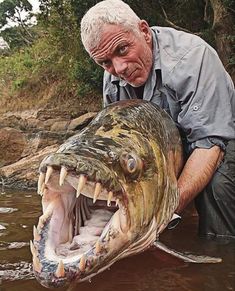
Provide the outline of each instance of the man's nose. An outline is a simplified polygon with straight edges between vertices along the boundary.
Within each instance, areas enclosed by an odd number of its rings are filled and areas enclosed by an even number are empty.
[[[127,68],[127,62],[121,58],[119,57],[117,57],[113,59],[113,66],[115,71],[117,75],[121,76],[121,75],[125,74],[125,72]]]

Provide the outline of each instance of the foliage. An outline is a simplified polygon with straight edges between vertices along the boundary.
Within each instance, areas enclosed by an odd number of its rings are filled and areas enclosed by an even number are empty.
[[[46,22],[47,27],[50,31],[51,39],[58,44],[57,48],[65,55],[70,55],[70,68],[67,70],[70,81],[75,82],[74,81],[78,82],[77,93],[82,96],[90,93],[93,91],[97,91],[101,93],[102,89],[102,78],[103,72],[89,57],[82,47],[81,40],[80,42],[79,25],[80,21],[78,21],[84,12],[81,8],[86,8],[87,2],[80,6],[74,5],[76,1],[59,1],[55,0],[50,2],[47,0],[43,0],[40,7],[42,8],[41,21]],[[78,6],[80,10],[76,10]]]
[[[0,56],[0,104],[4,94],[11,96],[21,96],[23,92],[31,92],[32,96],[41,96],[42,92],[52,85],[56,88],[54,92],[50,97],[58,103],[59,99],[67,100],[73,98],[81,100],[89,100],[88,96],[101,94],[102,90],[102,78],[103,72],[89,57],[82,47],[80,39],[80,21],[84,14],[88,9],[99,1],[95,0],[40,0],[40,6],[41,12],[37,17],[38,23],[36,27],[31,27],[24,21],[16,27],[9,28],[1,33],[4,38],[11,46],[15,48],[11,55]],[[213,27],[213,12],[209,2],[205,9],[205,0],[159,0],[155,1],[129,0],[125,0],[142,19],[146,19],[150,25],[172,26],[177,28],[186,30],[199,35],[216,48]],[[15,17],[14,9],[23,9],[30,11],[32,8],[27,0],[6,0],[0,3],[0,25],[3,26],[6,21],[7,17]],[[222,0],[225,6],[233,13],[234,9],[235,0]],[[229,64],[234,67],[234,56],[231,54]],[[30,41],[30,46],[25,46],[26,42],[23,37]],[[37,98],[34,102],[40,105],[41,99]],[[235,38],[231,34],[228,38]],[[33,35],[33,39],[28,35]],[[47,93],[44,94],[49,98]]]
[[[33,36],[30,31],[28,27],[28,21],[31,17],[31,13],[28,13],[32,11],[32,6],[30,2],[26,0],[5,0],[0,3],[0,29],[4,27],[9,22],[18,28],[8,28],[5,32],[5,37],[9,41],[17,47],[20,45],[16,45],[16,39],[20,43],[27,44],[31,44],[33,40]],[[26,16],[22,17],[26,12]]]
[[[88,93],[94,88],[98,89],[101,93],[102,89],[102,85],[103,71],[101,68],[94,64],[94,63],[90,58],[86,57],[83,58],[75,61],[73,71],[73,77],[80,82],[82,81],[82,86],[79,87],[78,93],[83,95]]]
[[[25,46],[26,44],[25,40],[22,38],[20,29],[18,28],[20,27],[14,26],[16,27],[11,27],[5,28],[2,32],[1,30],[1,35],[4,39],[9,45],[11,49],[16,49]]]
[[[63,99],[74,98],[81,98],[87,96],[87,94],[97,95],[97,91],[101,92],[102,86],[102,74],[98,74],[98,68],[95,69],[93,64],[81,47],[79,35],[79,29],[76,21],[69,1],[60,1],[60,3],[56,2],[54,6],[50,6],[50,16],[42,14],[39,16],[37,27],[34,27],[34,33],[38,35],[38,39],[29,47],[20,46],[19,50],[9,56],[0,58],[0,78],[3,82],[0,82],[0,103],[5,97],[6,87],[8,98],[24,92],[34,95],[44,90],[47,91],[47,87],[56,84],[54,92],[51,96],[51,102],[58,102]],[[17,28],[11,30],[11,37],[13,43],[14,37],[17,43]],[[35,105],[41,105],[41,100],[30,100]],[[7,31],[8,38],[10,34]]]
[[[31,77],[39,72],[42,67],[44,67],[50,51],[51,51],[51,47],[50,47],[44,42],[40,41],[35,45],[31,48],[25,48],[20,50],[9,56],[3,57],[0,58],[0,75],[4,81],[5,86],[10,83],[13,84],[9,93],[13,93],[14,90],[21,88],[29,82]]]
[[[234,13],[235,11],[235,0],[223,0],[224,5],[228,8],[231,9],[233,9]]]
[[[32,6],[29,1],[25,0],[4,0],[4,1],[0,3],[0,28],[2,28],[6,23],[7,25],[8,20],[10,20],[20,25],[25,25],[25,19],[22,19],[22,12],[24,11],[28,12],[32,10]]]

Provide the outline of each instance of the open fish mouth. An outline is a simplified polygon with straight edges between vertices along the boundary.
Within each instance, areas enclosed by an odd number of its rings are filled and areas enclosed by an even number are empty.
[[[101,111],[88,127],[66,141],[57,152],[45,158],[40,165],[40,174],[38,184],[38,191],[42,196],[43,215],[39,219],[38,227],[34,227],[34,237],[31,247],[35,276],[40,283],[47,287],[59,287],[67,283],[83,281],[106,269],[115,262],[124,257],[143,251],[152,245],[160,228],[168,224],[178,204],[177,178],[182,166],[182,149],[178,132],[172,121],[166,113],[150,103],[139,100],[131,100],[111,105]]]
[[[68,155],[61,153],[57,153],[47,158],[40,170],[40,174],[38,184],[38,191],[42,196],[43,214],[39,219],[38,227],[34,227],[34,240],[31,244],[31,251],[33,255],[33,263],[35,275],[42,285],[49,287],[58,287],[74,279],[81,281],[85,278],[87,280],[90,274],[94,275],[113,263],[112,260],[107,263],[105,259],[110,253],[115,254],[115,258],[124,256],[125,250],[123,246],[127,247],[128,239],[127,233],[130,225],[128,206],[128,199],[124,189],[110,171],[105,171],[105,176],[110,178],[96,180],[97,175],[101,175],[100,171],[89,173],[84,171],[85,163],[81,167],[83,171],[78,170],[77,165],[82,163],[82,158],[72,166],[74,160],[68,158]],[[67,162],[60,165],[61,161],[65,161],[65,157]],[[86,168],[90,164],[86,162]],[[120,247],[124,250],[120,252]]]

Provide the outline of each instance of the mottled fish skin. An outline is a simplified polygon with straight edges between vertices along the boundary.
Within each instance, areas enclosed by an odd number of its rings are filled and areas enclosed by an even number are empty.
[[[122,258],[142,251],[152,245],[160,227],[168,224],[178,204],[177,178],[182,168],[183,160],[181,140],[177,129],[174,123],[165,111],[149,102],[135,99],[131,100],[116,102],[103,109],[84,130],[70,138],[62,145],[57,152],[46,157],[40,165],[39,192],[43,192],[43,214],[39,221],[32,246],[35,276],[42,285],[49,287],[58,287],[75,280],[80,281],[86,280],[107,268],[116,261]],[[79,177],[78,190],[66,204],[69,209],[74,207],[74,199],[80,199],[80,193],[86,183],[94,188],[94,203],[99,196],[111,206],[111,201],[115,201],[119,206],[120,215],[111,222],[103,232],[96,245],[80,257],[70,262],[63,259],[55,259],[47,254],[48,250],[54,244],[56,235],[52,236],[50,229],[54,223],[57,209],[64,206],[65,193],[72,192],[70,183],[75,177]],[[60,231],[65,233],[63,241],[71,240],[71,232],[63,230],[64,224]],[[89,204],[85,200],[82,215],[89,216]],[[59,180],[58,186],[53,185],[55,179]],[[58,191],[64,190],[63,195]],[[58,240],[62,240],[60,236]]]

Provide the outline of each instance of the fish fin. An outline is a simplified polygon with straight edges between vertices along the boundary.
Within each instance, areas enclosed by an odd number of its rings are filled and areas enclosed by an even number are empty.
[[[155,241],[153,245],[158,249],[159,249],[165,252],[182,260],[185,262],[192,263],[218,263],[222,262],[222,259],[213,257],[196,255],[191,254],[187,254],[179,252],[169,248],[165,245],[159,241]]]

